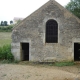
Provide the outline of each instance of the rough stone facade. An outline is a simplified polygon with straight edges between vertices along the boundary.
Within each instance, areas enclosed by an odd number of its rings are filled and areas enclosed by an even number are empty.
[[[44,62],[48,61],[52,62],[57,61],[74,61],[74,43],[76,42],[80,42],[80,20],[71,13],[68,11],[63,7],[55,1],[53,0],[51,0],[48,2],[32,14],[26,18],[19,24],[13,29],[12,36],[12,45],[11,43],[12,48],[11,50],[15,58],[15,60],[22,60],[21,45],[22,42],[29,43],[29,61],[35,61]],[[45,40],[45,36],[46,32],[45,34],[46,22],[51,19],[56,20],[58,24],[58,43],[46,43]]]

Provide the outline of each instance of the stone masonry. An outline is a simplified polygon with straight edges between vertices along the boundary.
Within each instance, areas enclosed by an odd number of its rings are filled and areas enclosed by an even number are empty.
[[[21,53],[22,55],[21,50],[21,45],[20,43],[24,42],[29,43],[29,61],[33,61],[45,62],[64,61],[74,61],[74,43],[76,42],[80,42],[80,20],[71,13],[68,11],[54,0],[51,0],[49,1],[40,8],[33,13],[22,21],[21,23],[14,27],[13,31],[12,32],[12,42],[11,44],[12,48],[11,50],[15,58],[15,60],[20,60],[20,61],[22,60]],[[51,19],[52,19],[56,21],[57,21],[58,25],[58,43],[46,43],[45,40],[45,34],[46,22]]]

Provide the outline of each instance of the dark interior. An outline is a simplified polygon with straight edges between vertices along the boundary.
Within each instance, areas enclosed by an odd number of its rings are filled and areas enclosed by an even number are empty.
[[[22,49],[23,61],[26,61],[24,60],[29,61],[29,43],[22,43]]]
[[[80,61],[80,43],[74,43],[74,61]]]
[[[49,43],[57,43],[58,41],[58,25],[56,21],[51,19],[52,20],[48,20],[46,24],[46,42]]]

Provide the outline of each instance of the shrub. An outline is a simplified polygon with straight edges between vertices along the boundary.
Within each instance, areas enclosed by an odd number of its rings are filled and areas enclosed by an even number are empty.
[[[8,25],[10,26],[0,26],[0,32],[11,32],[13,27],[13,25]]]
[[[11,62],[14,58],[11,52],[11,46],[9,45],[5,45],[2,47],[0,47],[0,60],[11,60]]]

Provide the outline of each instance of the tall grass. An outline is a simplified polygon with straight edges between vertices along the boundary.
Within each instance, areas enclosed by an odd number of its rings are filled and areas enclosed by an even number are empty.
[[[8,60],[12,61],[14,58],[11,52],[11,46],[9,45],[5,45],[2,47],[0,47],[0,60]]]
[[[0,47],[2,47],[3,46],[11,43],[11,32],[0,32]]]
[[[14,63],[12,62],[16,63],[15,62],[14,58],[11,52],[11,46],[8,44],[11,44],[11,32],[0,32],[0,63]]]

